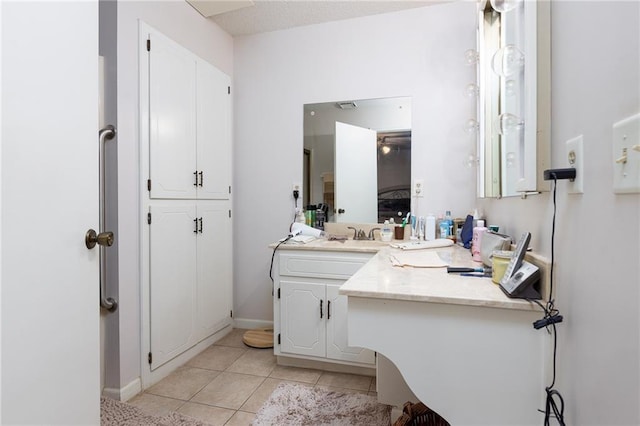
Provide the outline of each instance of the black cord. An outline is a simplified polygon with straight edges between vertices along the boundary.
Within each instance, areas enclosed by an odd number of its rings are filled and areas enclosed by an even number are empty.
[[[553,285],[555,254],[555,229],[557,204],[556,200],[557,186],[557,179],[555,174],[553,174],[554,187],[553,190],[553,213],[551,243],[551,258],[549,294],[547,303],[545,308],[541,303],[537,302],[543,309],[545,313],[545,317],[543,320],[548,330],[548,325],[551,325],[553,337],[553,349],[552,380],[550,385],[545,388],[546,393],[545,416],[544,425],[549,426],[551,417],[555,418],[561,426],[565,426],[564,417],[564,401],[560,393],[553,388],[555,384],[556,376],[557,338],[556,322],[562,321],[562,317],[554,306],[553,293]],[[559,407],[556,401],[556,397],[559,401]]]
[[[275,254],[277,250],[282,244],[287,242],[288,241],[292,238],[292,235],[288,235],[288,236],[277,244],[273,251],[271,261],[270,267],[269,276],[272,282],[272,297],[274,293],[274,280],[272,276],[273,265]]]

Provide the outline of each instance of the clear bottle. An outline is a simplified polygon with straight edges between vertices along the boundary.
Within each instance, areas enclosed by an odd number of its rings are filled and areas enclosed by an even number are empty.
[[[389,220],[385,220],[382,227],[380,235],[381,235],[381,240],[387,242],[391,241],[393,232],[391,226],[389,222]]]

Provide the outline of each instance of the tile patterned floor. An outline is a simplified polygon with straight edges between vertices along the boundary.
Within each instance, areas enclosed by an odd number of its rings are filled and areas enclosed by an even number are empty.
[[[375,395],[376,383],[373,377],[291,367],[278,366],[272,349],[256,349],[246,346],[242,341],[242,335],[246,330],[234,329],[224,338],[215,343],[189,362],[158,383],[132,399],[130,403],[151,414],[160,415],[175,411],[197,418],[213,425],[225,425],[229,426],[250,425],[256,413],[278,385],[283,382],[291,382],[302,383],[312,387],[318,387],[346,392],[355,392]]]

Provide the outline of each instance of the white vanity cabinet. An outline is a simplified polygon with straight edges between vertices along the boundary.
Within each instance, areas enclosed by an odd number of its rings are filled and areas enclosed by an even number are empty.
[[[362,253],[285,249],[279,248],[274,261],[274,334],[275,338],[274,353],[279,356],[303,358],[313,360],[371,367],[375,364],[375,353],[370,350],[357,347],[350,347],[347,343],[347,297],[338,294],[340,286],[371,258],[374,253]]]

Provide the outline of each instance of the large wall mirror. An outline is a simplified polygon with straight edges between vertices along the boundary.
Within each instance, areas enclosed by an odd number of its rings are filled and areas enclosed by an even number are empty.
[[[392,217],[398,218],[410,211],[411,161],[411,97],[397,97],[392,98],[349,100],[304,105],[303,205],[325,210],[328,222],[355,223],[379,223]]]
[[[479,135],[478,152],[479,156],[478,183],[478,197],[500,197],[520,195],[549,189],[542,176],[543,170],[549,167],[550,159],[550,5],[548,1],[520,0],[478,0],[478,68],[479,102],[478,111]]]

